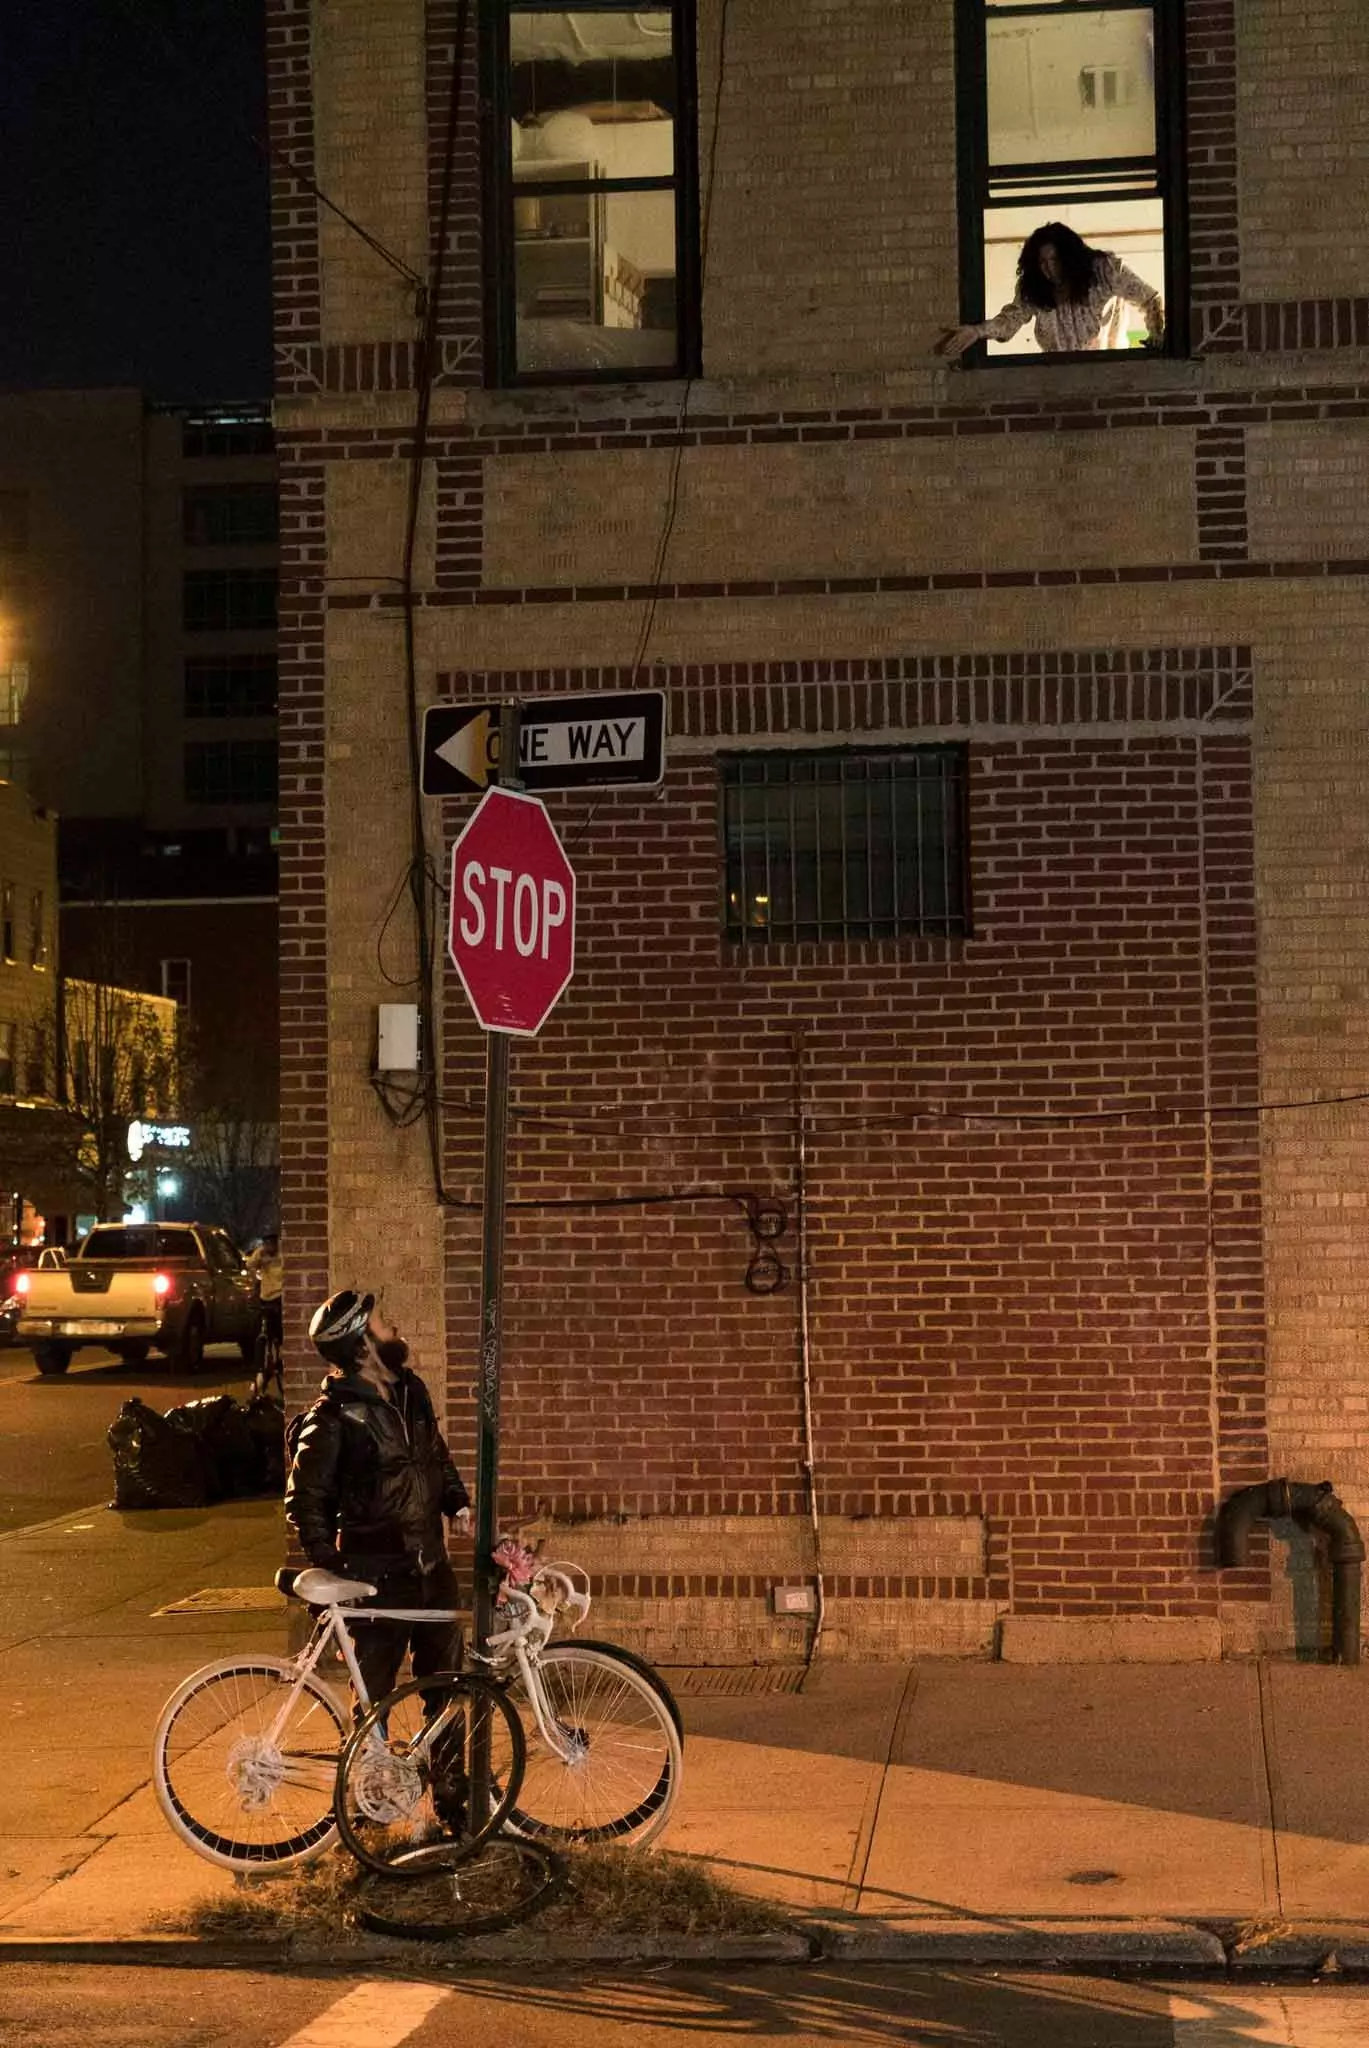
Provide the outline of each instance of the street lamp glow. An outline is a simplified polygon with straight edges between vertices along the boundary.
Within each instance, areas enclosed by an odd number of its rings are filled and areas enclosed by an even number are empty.
[[[159,1196],[170,1198],[180,1194],[180,1181],[175,1175],[165,1174],[160,1176],[157,1181],[157,1191]]]

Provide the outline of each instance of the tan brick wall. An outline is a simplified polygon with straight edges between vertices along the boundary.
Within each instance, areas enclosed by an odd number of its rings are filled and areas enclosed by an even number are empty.
[[[1304,422],[1252,427],[1247,434],[1250,544],[1256,556],[1282,560],[1321,560],[1331,556],[1369,555],[1369,423],[1350,420],[1341,422]]]
[[[750,577],[926,571],[1010,565],[1023,568],[1190,560],[1196,549],[1191,432],[1122,429],[1105,434],[1041,435],[831,447],[691,449],[679,466],[677,517],[671,539],[670,574],[683,580],[726,580],[743,560]],[[485,574],[493,583],[597,583],[649,580],[673,463],[665,450],[498,459],[489,461]]]
[[[398,618],[385,621],[382,643],[359,634],[344,614],[334,620],[328,639],[327,676],[332,734],[328,750],[328,931],[320,936],[328,957],[330,1200],[331,1284],[385,1288],[385,1308],[411,1340],[417,1365],[431,1377],[440,1407],[445,1340],[440,1286],[440,1216],[435,1204],[423,1124],[397,1130],[382,1116],[371,1085],[378,1003],[413,999],[413,989],[386,982],[381,966],[402,981],[414,974],[413,925],[404,887],[410,851],[404,667]],[[400,904],[382,940],[386,916],[397,896]]]
[[[786,9],[780,34],[770,0],[731,0],[706,279],[706,368],[711,375],[732,370],[849,374],[865,365],[889,367],[926,353],[939,329],[958,318],[958,254],[954,187],[955,103],[951,6],[890,8],[883,0],[805,0]],[[719,52],[720,0],[702,0],[698,29],[701,187],[708,189]]]
[[[411,472],[410,465],[399,460],[330,465],[326,481],[329,574],[335,586],[367,590],[397,579],[402,572]],[[414,579],[420,589],[433,582],[436,482],[436,468],[429,464],[424,475],[414,561]]]
[[[425,109],[423,0],[314,0],[313,42],[316,103],[324,115],[317,129],[317,181],[333,202],[421,277],[427,274],[427,149]],[[409,339],[417,333],[411,287],[332,210],[320,208],[319,225],[323,279],[322,338],[327,342]]]
[[[1363,87],[1369,64],[1369,13],[1360,0],[1239,0],[1236,9],[1238,69],[1238,154],[1241,219],[1242,290],[1247,298],[1298,299],[1363,294],[1369,259],[1369,101]]]

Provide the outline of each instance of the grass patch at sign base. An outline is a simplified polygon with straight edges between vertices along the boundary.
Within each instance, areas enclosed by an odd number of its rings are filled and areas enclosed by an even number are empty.
[[[526,1939],[539,1944],[621,1941],[625,1950],[674,1939],[692,1941],[773,1933],[789,1925],[783,1910],[773,1902],[738,1891],[703,1864],[661,1852],[606,1845],[568,1851],[565,1882],[528,1924]],[[316,1948],[344,1951],[364,1939],[357,1918],[365,1909],[380,1912],[412,1887],[362,1870],[344,1852],[334,1849],[315,1862],[275,1876],[263,1875],[159,1920],[159,1931],[187,1934],[206,1940],[275,1943],[300,1940]],[[456,1941],[499,1939],[453,1934]]]

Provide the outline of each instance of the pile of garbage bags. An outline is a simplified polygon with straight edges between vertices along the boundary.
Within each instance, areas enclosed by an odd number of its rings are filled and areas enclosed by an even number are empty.
[[[111,1505],[119,1509],[198,1508],[227,1499],[282,1493],[285,1473],[283,1408],[264,1394],[239,1402],[224,1394],[183,1403],[162,1414],[136,1397],[126,1402],[106,1434],[114,1462],[116,1496]]]

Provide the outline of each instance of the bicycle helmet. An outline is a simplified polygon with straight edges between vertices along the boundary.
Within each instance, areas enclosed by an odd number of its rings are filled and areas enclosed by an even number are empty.
[[[315,1311],[309,1326],[309,1336],[324,1359],[331,1365],[349,1367],[360,1356],[375,1297],[349,1288],[336,1292]]]

